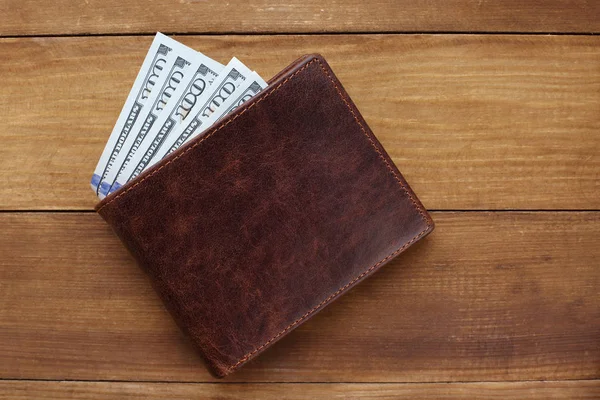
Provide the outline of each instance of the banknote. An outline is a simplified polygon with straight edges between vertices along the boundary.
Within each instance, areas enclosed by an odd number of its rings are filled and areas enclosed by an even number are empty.
[[[235,57],[225,66],[198,52],[162,34],[157,33],[145,58],[95,169],[91,181],[91,187],[100,199],[115,191],[191,139],[203,134],[209,127],[266,88],[267,84],[257,73],[253,72]]]
[[[135,152],[130,161],[123,166],[117,175],[109,193],[116,191],[125,183],[139,175],[146,167],[157,151],[165,145],[172,146],[171,136],[175,135],[180,136],[179,130],[191,133],[202,125],[202,121],[208,119],[223,103],[227,99],[234,94],[239,86],[252,71],[234,57],[221,71],[207,91],[198,98],[196,104],[189,112],[189,116],[186,120],[170,133],[162,136],[155,140],[149,138],[147,142],[147,149],[151,151],[141,152]]]
[[[178,148],[184,143],[192,138],[204,133],[208,129],[216,122],[228,114],[232,112],[237,108],[267,87],[267,83],[254,71],[238,88],[235,96],[231,96],[225,100],[221,106],[202,124],[203,128],[197,130],[183,139],[183,136],[179,136],[175,142],[170,146],[164,146],[158,151],[145,168],[147,169]]]
[[[185,141],[170,148],[168,154],[175,150],[187,141],[202,134],[218,121],[257,94],[263,89],[267,87],[267,83],[254,71],[237,89],[235,93],[224,101],[222,105],[213,113],[208,118],[204,120],[201,128],[194,131]]]
[[[196,106],[190,112],[190,116],[183,124],[178,127],[168,136],[155,157],[156,162],[161,159],[188,139],[193,132],[199,129],[203,126],[203,122],[211,112],[208,108],[212,107],[216,109],[215,105],[222,103],[222,99],[229,98],[235,91],[241,82],[245,80],[244,74],[249,76],[253,73],[234,57],[228,64],[215,81],[214,87],[209,95],[198,101]],[[213,98],[213,102],[209,101]]]
[[[131,153],[131,157],[124,162],[122,170],[126,171],[130,162],[138,164],[152,157],[169,133],[185,120],[196,103],[210,86],[219,73],[223,69],[223,65],[206,57],[206,59],[195,62],[192,68],[195,72],[186,76],[185,81],[181,82],[178,88],[173,94],[174,99],[160,115],[152,127],[144,137],[137,148]],[[109,193],[119,188],[121,184],[117,184],[115,177],[115,182]]]
[[[237,108],[253,97],[265,88],[267,87],[267,83],[254,71],[239,88],[235,96],[230,97],[220,108],[218,113],[218,118],[215,122],[222,117],[232,112]]]
[[[173,53],[176,57],[164,67],[168,71],[157,84],[156,88],[150,96],[145,108],[136,122],[132,127],[129,134],[123,144],[123,149],[115,159],[113,168],[106,174],[98,194],[100,198],[107,195],[120,171],[126,167],[159,117],[171,102],[174,94],[183,85],[182,83],[191,77],[195,71],[194,67],[199,63],[209,58],[181,44],[173,47]]]
[[[134,124],[137,120],[155,86],[157,81],[166,74],[165,66],[172,52],[174,40],[164,35],[157,33],[144,60],[132,87],[109,138],[93,174],[91,181],[92,189],[98,194],[103,180],[111,169],[117,156],[123,147],[124,142]],[[110,185],[104,189],[109,190]]]
[[[222,72],[215,80],[214,85],[204,98],[199,99],[200,108],[198,117],[202,119],[208,119],[222,104],[226,100],[235,93],[237,89],[252,72],[242,63],[238,59],[234,57]]]

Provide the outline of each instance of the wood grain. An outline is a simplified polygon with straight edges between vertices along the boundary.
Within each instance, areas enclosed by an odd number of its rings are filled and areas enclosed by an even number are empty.
[[[81,2],[58,0],[43,2],[36,0],[0,0],[0,35],[83,34],[145,33],[158,31],[173,32],[218,33],[241,32],[245,33],[298,32],[428,32],[436,31],[449,32],[579,32],[588,33],[600,31],[600,5],[597,1],[573,0],[567,2],[558,0],[505,0],[470,2],[455,0],[374,0],[370,1],[358,0],[327,2],[312,0],[290,0],[275,3],[264,0],[252,1],[209,2],[186,0],[148,1],[88,0]]]
[[[427,207],[437,209],[600,209],[600,37],[582,36],[422,35],[294,35],[290,36],[257,36],[179,37],[185,43],[223,62],[234,54],[268,78],[303,53],[321,52],[329,61],[376,134]],[[0,39],[0,75],[4,78],[0,97],[0,209],[91,209],[96,201],[88,185],[89,179],[152,37],[72,37]]]
[[[433,213],[437,231],[328,308],[227,380],[273,382],[423,382],[600,379],[600,247],[600,213],[592,212],[470,212],[446,213]],[[104,222],[94,213],[1,213],[0,220],[0,379],[212,381],[195,352],[173,324],[145,277]]]
[[[455,400],[459,399],[482,400],[510,399],[531,400],[585,400],[597,400],[600,396],[600,381],[513,382],[491,383],[417,384],[208,384],[103,382],[51,382],[29,381],[0,381],[0,399],[20,400],[31,399],[39,400],[48,399],[78,399],[82,400],[97,399],[101,400],[118,399],[171,400],[197,398],[208,400],[244,400],[251,398],[270,400],[279,400],[283,398],[291,400],[308,399],[314,400],[347,399],[375,399],[380,400],[404,398],[426,400]]]
[[[428,0],[268,1],[118,0],[0,0],[0,261],[0,399],[309,399],[600,399],[600,65],[600,37],[581,35],[527,35],[522,33],[566,33],[591,34],[600,32],[600,2],[585,0],[506,0],[488,1]],[[91,210],[96,201],[87,183],[155,31],[185,33],[181,41],[225,63],[234,54],[267,78],[304,53],[321,52],[328,60],[376,134],[427,207],[440,210],[508,210],[504,212],[434,212],[437,231],[224,382],[216,383],[166,312],[147,280],[106,224],[93,212],[18,212],[13,210]],[[516,212],[512,209],[549,210],[545,212]]]

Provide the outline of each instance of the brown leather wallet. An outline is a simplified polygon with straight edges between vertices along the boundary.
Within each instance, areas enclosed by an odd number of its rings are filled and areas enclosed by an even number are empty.
[[[318,55],[308,55],[299,59],[272,79],[265,90],[211,128],[99,203],[95,209],[110,225],[152,280],[154,286],[177,323],[197,347],[212,373],[219,378],[225,376],[256,356],[356,284],[433,230],[432,220],[372,132],[324,59]]]

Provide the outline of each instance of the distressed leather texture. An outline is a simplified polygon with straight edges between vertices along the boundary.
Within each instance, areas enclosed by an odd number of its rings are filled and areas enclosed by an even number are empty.
[[[96,209],[110,225],[149,276],[156,290],[179,326],[192,339],[214,376],[223,377],[246,363],[432,230],[433,222],[392,161],[381,146],[323,58],[317,54],[301,58],[272,79],[267,89],[213,127],[98,204]]]

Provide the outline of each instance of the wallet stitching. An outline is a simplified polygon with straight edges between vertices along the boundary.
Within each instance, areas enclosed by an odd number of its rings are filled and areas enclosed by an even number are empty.
[[[227,374],[246,361],[255,354],[286,333],[296,325],[301,322],[338,295],[343,292],[359,280],[367,275],[381,265],[393,258],[425,234],[429,227],[429,223],[426,228],[402,246],[360,274],[344,286],[339,289],[312,309],[299,318],[259,347],[244,356],[235,364],[226,369],[225,372]]]
[[[405,186],[400,178],[396,173],[360,121],[358,117],[334,80],[322,64],[319,59],[314,59],[284,80],[280,84],[257,101],[252,103],[245,108],[238,114],[227,122],[208,133],[200,140],[177,156],[170,160],[135,184],[128,188],[100,207],[97,211],[98,212],[148,179],[176,160],[182,157],[198,146],[206,140],[231,123],[278,90],[286,83],[301,72],[308,68],[312,63],[317,62],[324,73],[329,79],[340,97],[351,113],[355,121],[385,164],[388,170],[408,196],[415,208],[426,223],[426,227],[414,237],[399,248],[381,260],[364,271],[352,280],[332,294],[320,303],[263,344],[241,358],[234,364],[225,369],[225,374],[229,373],[298,324],[352,285],[378,267],[394,257],[420,238],[430,229],[431,225],[420,206]]]

